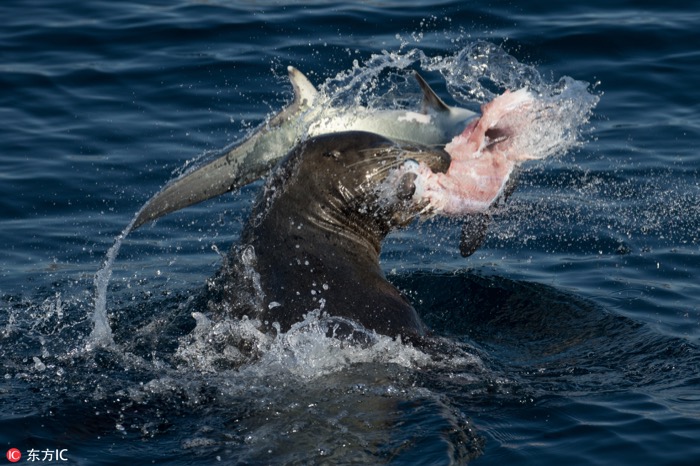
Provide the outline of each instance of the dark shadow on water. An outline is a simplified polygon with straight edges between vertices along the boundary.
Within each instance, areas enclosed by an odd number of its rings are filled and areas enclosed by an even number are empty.
[[[455,338],[466,338],[491,351],[513,351],[511,363],[534,363],[562,353],[601,338],[613,339],[622,332],[633,332],[639,329],[640,325],[621,317],[610,314],[593,302],[543,284],[512,280],[496,276],[486,276],[464,272],[452,274],[432,274],[418,273],[397,278],[394,282],[399,288],[407,290],[422,317],[437,334]]]
[[[700,362],[700,351],[691,343],[659,334],[642,324],[610,312],[591,300],[546,285],[464,272],[451,274],[417,273],[392,278],[393,283],[408,294],[424,320],[437,335],[473,344],[489,357],[494,365],[534,387],[564,393],[568,390],[612,391],[647,385],[659,385],[685,371],[689,371]],[[671,364],[676,368],[671,375],[666,369]]]

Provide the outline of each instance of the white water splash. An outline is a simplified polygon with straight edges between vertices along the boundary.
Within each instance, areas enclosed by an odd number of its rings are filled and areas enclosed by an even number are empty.
[[[198,312],[192,313],[198,325],[189,335],[181,338],[175,357],[181,362],[180,370],[187,369],[207,373],[217,373],[233,367],[237,368],[237,377],[257,379],[272,376],[290,376],[298,380],[310,380],[344,370],[353,365],[365,363],[389,364],[409,369],[439,365],[443,363],[426,352],[402,341],[373,333],[368,333],[368,343],[358,344],[328,336],[329,320],[317,309],[308,313],[302,321],[293,325],[289,331],[272,336],[261,331],[261,322],[249,318],[237,319],[226,318],[214,321]],[[465,364],[465,358],[469,357],[469,363],[477,367],[483,367],[481,360],[475,354],[459,354],[456,361],[460,364]],[[238,350],[245,346],[247,355]],[[359,331],[367,331],[358,327]]]
[[[93,315],[93,329],[90,336],[89,342],[89,346],[96,347],[94,346],[109,348],[115,345],[111,328],[108,321],[107,300],[107,295],[108,287],[112,274],[114,262],[124,240],[131,230],[141,210],[139,210],[127,226],[115,239],[114,243],[107,253],[104,261],[100,270],[96,273],[94,282],[95,286],[95,305]]]
[[[556,104],[570,103],[569,110],[574,111],[586,119],[599,100],[599,96],[589,91],[589,83],[564,76],[558,81],[547,79],[533,66],[519,61],[501,46],[485,41],[477,41],[454,52],[431,57],[418,48],[396,51],[384,51],[373,55],[362,64],[355,60],[351,69],[340,72],[319,86],[319,90],[337,107],[349,107],[361,105],[376,109],[410,106],[415,105],[418,87],[415,81],[407,71],[415,69],[424,72],[437,72],[444,78],[447,89],[452,99],[475,110],[482,104],[491,101],[507,90],[514,91],[525,87],[543,100],[554,99]]]

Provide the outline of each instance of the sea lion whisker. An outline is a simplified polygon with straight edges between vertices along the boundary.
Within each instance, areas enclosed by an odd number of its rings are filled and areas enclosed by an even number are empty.
[[[390,155],[376,156],[369,159],[358,161],[347,165],[348,168],[353,168],[365,166],[370,166],[373,168],[373,172],[378,173],[382,173],[389,170],[400,167],[405,162],[404,158],[400,157],[400,153],[395,152]]]

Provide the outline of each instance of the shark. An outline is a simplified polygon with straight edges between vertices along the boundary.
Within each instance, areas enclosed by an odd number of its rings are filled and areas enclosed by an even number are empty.
[[[158,192],[150,198],[137,214],[133,224],[134,229],[168,214],[235,190],[264,177],[300,141],[319,135],[351,131],[368,131],[390,139],[429,146],[445,145],[479,115],[469,109],[448,105],[440,98],[419,73],[414,71],[414,76],[422,90],[422,104],[418,111],[399,109],[371,109],[361,106],[340,107],[332,105],[330,99],[316,88],[304,74],[293,66],[287,68],[294,95],[293,100],[248,137],[232,147],[221,156],[170,181]]]

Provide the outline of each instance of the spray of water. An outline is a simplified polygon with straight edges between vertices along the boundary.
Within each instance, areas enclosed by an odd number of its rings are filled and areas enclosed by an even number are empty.
[[[107,301],[108,287],[112,274],[114,262],[125,239],[131,231],[136,220],[141,211],[139,210],[127,226],[115,239],[114,243],[107,252],[101,268],[96,274],[94,279],[95,293],[95,300],[93,316],[93,328],[88,343],[87,348],[98,347],[108,348],[113,347],[115,343],[110,325],[108,319]]]
[[[535,93],[542,107],[543,117],[538,119],[531,133],[523,136],[532,138],[521,142],[525,145],[531,144],[543,156],[564,153],[579,143],[581,132],[599,98],[589,92],[588,84],[566,77],[555,83],[547,83],[534,67],[519,62],[499,46],[484,41],[469,45],[451,55],[430,57],[418,48],[408,50],[402,47],[398,52],[384,52],[372,56],[364,63],[354,62],[352,68],[326,80],[318,89],[328,97],[327,104],[336,107],[362,106],[379,109],[406,106],[409,101],[415,108],[420,96],[417,86],[406,70],[413,69],[441,73],[452,97],[463,105],[477,109],[478,105],[491,100],[507,89],[515,90],[524,87]],[[108,251],[102,267],[95,277],[95,307],[93,315],[94,326],[90,339],[90,345],[104,347],[114,346],[114,341],[108,319],[107,294],[113,266],[122,245],[132,228],[133,219]],[[194,342],[201,346],[206,339],[204,335],[214,333],[219,335],[233,331],[216,325],[206,325],[208,319],[202,314],[196,314],[197,328],[194,334],[202,337]],[[301,359],[289,353],[289,339],[277,339],[274,343],[266,342],[263,346],[278,349],[273,352],[283,359],[288,366],[290,359]],[[308,322],[303,333],[293,329],[288,337],[298,342],[304,340],[311,346],[307,350],[313,352],[313,337],[309,341]],[[181,359],[195,363],[196,345],[181,349]],[[331,366],[343,358],[349,365],[356,359],[344,352]],[[201,368],[211,367],[208,362],[202,362]],[[248,337],[255,334],[249,327]],[[413,356],[402,355],[412,361]],[[238,356],[231,352],[233,359]]]

